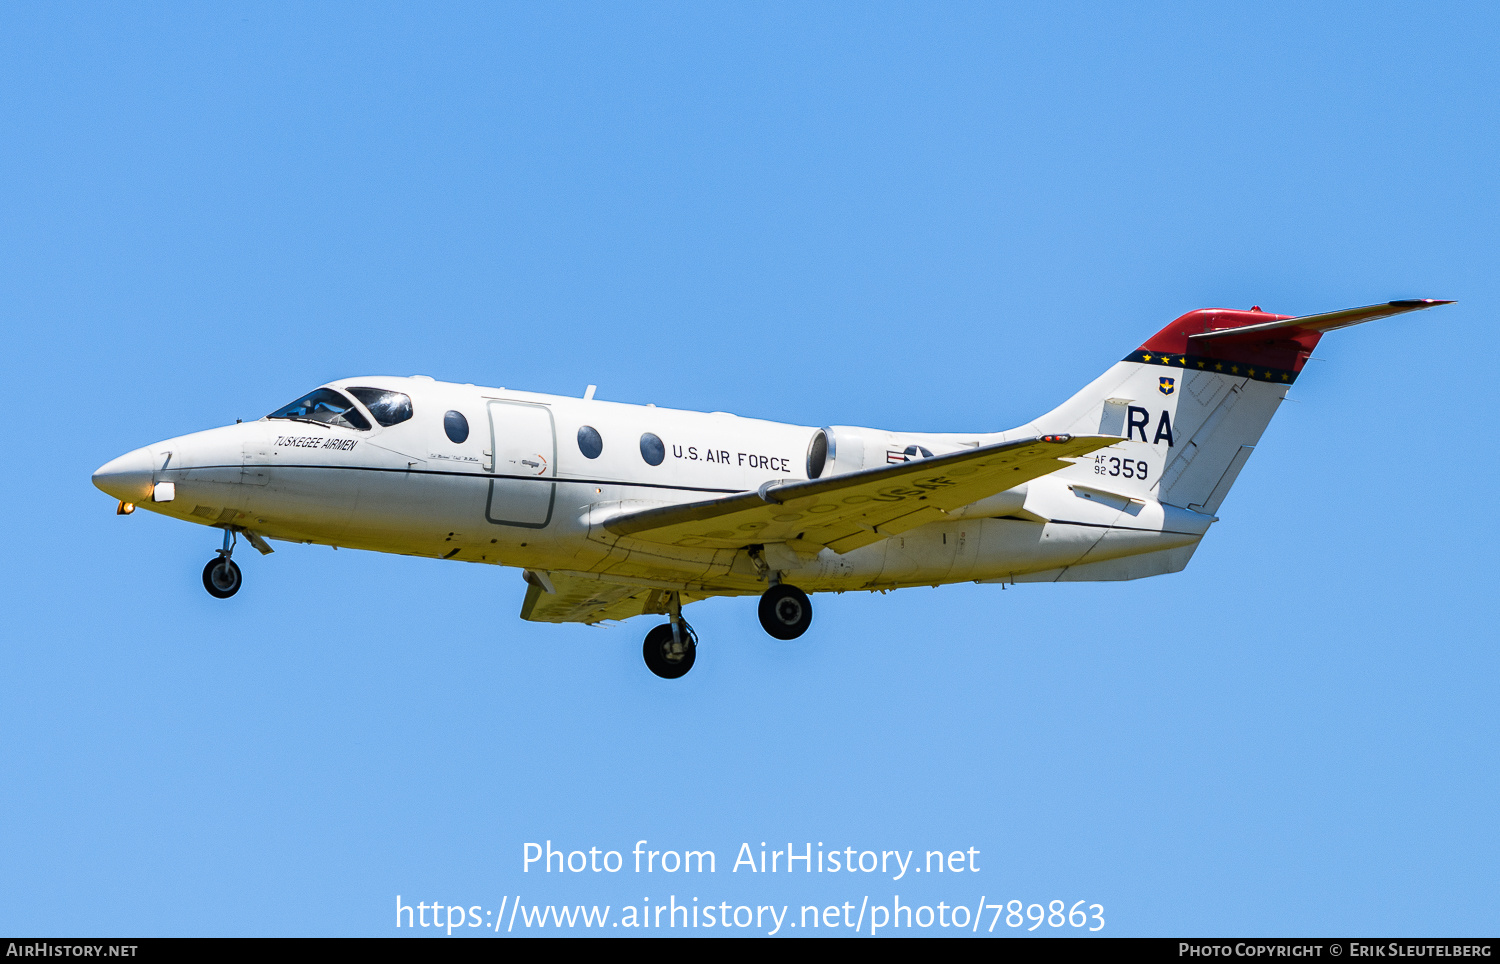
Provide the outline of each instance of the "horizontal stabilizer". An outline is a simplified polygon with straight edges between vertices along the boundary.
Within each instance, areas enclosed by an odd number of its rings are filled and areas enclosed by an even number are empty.
[[[1454,303],[1446,300],[1414,299],[1298,317],[1267,313],[1257,308],[1246,310],[1212,308],[1195,310],[1178,317],[1124,360],[1146,364],[1229,371],[1262,380],[1290,384],[1300,372],[1324,333],[1378,318]]]
[[[1426,299],[1392,301],[1388,303],[1306,316],[1287,318],[1261,323],[1230,327],[1188,335],[1189,341],[1197,343],[1218,339],[1252,338],[1267,335],[1287,335],[1297,332],[1324,332],[1350,326],[1383,317],[1454,303],[1448,300]]]

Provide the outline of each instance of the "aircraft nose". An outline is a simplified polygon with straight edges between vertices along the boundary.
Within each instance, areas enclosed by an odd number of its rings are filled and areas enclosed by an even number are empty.
[[[149,501],[153,487],[153,457],[149,448],[143,447],[132,451],[105,464],[93,473],[92,480],[96,487],[119,500],[132,503]]]

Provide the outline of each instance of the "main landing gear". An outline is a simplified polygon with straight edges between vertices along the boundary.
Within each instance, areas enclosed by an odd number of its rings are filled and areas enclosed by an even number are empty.
[[[680,595],[674,591],[669,598],[670,621],[654,628],[647,634],[643,647],[643,657],[651,672],[664,679],[676,679],[686,674],[695,662],[697,639],[696,635],[681,615]]]
[[[204,568],[202,578],[205,589],[214,597],[222,599],[231,597],[237,593],[242,583],[241,571],[231,558],[233,549],[237,541],[237,534],[226,526],[223,546],[216,557],[208,562]]]
[[[776,639],[789,640],[799,637],[809,628],[812,618],[812,608],[810,600],[804,592],[790,585],[776,583],[762,595],[758,608],[760,622],[767,633]]]
[[[652,673],[664,679],[675,679],[684,676],[693,666],[696,656],[697,636],[682,617],[680,595],[673,591],[668,598],[669,622],[655,627],[646,635],[643,646],[644,661]],[[775,584],[762,595],[758,609],[760,621],[766,632],[777,639],[790,640],[801,636],[810,626],[812,618],[812,603],[803,591],[785,584]]]

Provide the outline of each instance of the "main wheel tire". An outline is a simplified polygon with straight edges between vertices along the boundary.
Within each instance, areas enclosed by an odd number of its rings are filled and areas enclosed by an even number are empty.
[[[804,592],[790,585],[780,584],[769,588],[761,597],[758,609],[760,622],[767,633],[776,639],[789,640],[801,636],[810,626],[812,619],[812,608],[810,600]]]
[[[643,644],[643,656],[647,666],[653,674],[665,679],[676,679],[686,674],[694,664],[696,652],[696,638],[685,622],[681,624],[681,643],[674,643],[671,623],[658,625],[648,633]]]
[[[239,567],[230,559],[217,557],[209,561],[204,568],[202,576],[204,587],[212,596],[222,599],[231,597],[238,592],[242,584],[242,576]]]

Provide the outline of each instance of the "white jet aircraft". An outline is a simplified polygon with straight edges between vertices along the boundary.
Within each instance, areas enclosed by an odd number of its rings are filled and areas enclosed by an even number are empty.
[[[1183,570],[1268,423],[1324,331],[1449,302],[1410,300],[1302,317],[1209,308],[1182,315],[1062,405],[1018,428],[990,434],[929,434],[840,426],[822,428],[595,400],[592,386],[582,399],[441,382],[428,377],[358,377],[331,382],[259,420],[182,436],[131,451],[99,468],[92,480],[128,514],[138,505],[167,516],[223,529],[223,546],[202,572],[206,591],[222,599],[239,591],[242,573],[231,557],[240,535],[263,554],[272,539],[518,567],[529,585],[520,616],[532,621],[596,623],[647,614],[668,616],[644,638],[644,661],[658,677],[679,678],[693,666],[698,639],[681,614],[688,602],[723,595],[758,595],[761,626],[778,640],[800,637],[811,623],[810,592],[889,589],[967,581],[998,583],[1132,579]]]

